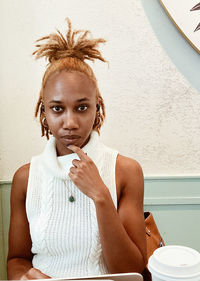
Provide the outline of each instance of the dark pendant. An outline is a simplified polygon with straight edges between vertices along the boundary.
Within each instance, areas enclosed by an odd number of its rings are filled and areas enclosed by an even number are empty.
[[[71,195],[69,198],[69,202],[73,203],[75,200],[75,198]]]

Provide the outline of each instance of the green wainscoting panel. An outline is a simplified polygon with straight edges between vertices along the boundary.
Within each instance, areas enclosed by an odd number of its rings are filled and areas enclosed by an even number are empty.
[[[0,279],[5,279],[6,275],[5,277],[5,258],[4,258],[5,256],[4,243],[3,239],[4,235],[3,230],[2,213],[2,206],[1,201],[2,203],[2,199],[1,188],[0,190]]]
[[[172,245],[172,244],[189,246],[199,251],[200,253],[200,240],[199,242],[200,224],[200,177],[191,177],[153,177],[145,178],[145,190],[144,209],[152,212],[161,233],[167,245]]]
[[[6,270],[6,260],[8,249],[8,232],[9,228],[10,208],[10,193],[11,183],[10,181],[4,182],[6,181],[2,181],[1,183],[0,181],[0,279],[3,280],[7,279]]]
[[[145,187],[144,210],[152,212],[159,229],[167,245],[177,244],[188,246],[200,251],[200,243],[199,239],[200,227],[200,176],[190,176],[185,177],[181,176],[175,177],[145,177]],[[8,235],[10,211],[10,192],[11,182],[0,181],[0,280],[6,279],[6,259],[8,247]]]

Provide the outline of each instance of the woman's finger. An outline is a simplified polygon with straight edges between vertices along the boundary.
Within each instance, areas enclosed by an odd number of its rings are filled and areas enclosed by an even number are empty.
[[[78,168],[72,167],[71,167],[69,171],[70,171],[71,174],[75,174],[76,173],[76,169]]]
[[[76,167],[80,167],[80,162],[82,161],[75,159],[72,161],[72,164]]]
[[[87,156],[86,152],[85,154],[84,152],[81,148],[74,145],[70,145],[67,147],[79,156],[80,160],[85,161],[89,160],[90,158]]]

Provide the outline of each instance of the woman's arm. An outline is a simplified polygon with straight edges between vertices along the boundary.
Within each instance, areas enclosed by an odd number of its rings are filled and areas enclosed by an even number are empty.
[[[26,280],[30,279],[49,278],[45,275],[38,270],[32,267],[32,257],[31,248],[32,244],[30,236],[29,225],[26,214],[25,205],[26,193],[28,181],[29,170],[30,164],[26,164],[17,170],[13,178],[12,184],[11,195],[11,215],[10,219],[9,240],[9,248],[7,262],[7,271],[9,280],[17,280],[22,279]]]
[[[143,206],[144,183],[142,170],[139,164],[132,159],[119,155],[117,159],[116,172],[116,183],[121,192],[118,204],[118,210],[116,211],[109,191],[106,189],[99,198],[94,201],[95,203],[99,229],[104,258],[109,270],[111,273],[134,272],[142,272],[146,265],[146,243],[144,219]]]
[[[81,160],[73,160],[73,165],[76,167],[71,167],[69,175],[70,177],[83,193],[92,198],[95,204],[101,242],[104,258],[108,268],[111,273],[134,272],[142,272],[146,265],[146,249],[145,230],[143,210],[143,203],[144,183],[142,170],[138,163],[130,158],[124,157],[119,155],[117,159],[116,176],[116,182],[121,194],[119,200],[118,210],[117,211],[114,205],[109,190],[103,182],[94,163],[80,148],[73,146],[69,146],[69,148],[78,154]]]

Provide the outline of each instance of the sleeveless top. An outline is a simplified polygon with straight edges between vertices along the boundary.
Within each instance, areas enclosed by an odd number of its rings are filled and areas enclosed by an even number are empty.
[[[26,200],[26,210],[32,242],[32,252],[34,255],[32,262],[34,267],[38,269],[45,274],[53,278],[72,277],[99,275],[108,273],[106,265],[103,259],[95,207],[93,200],[82,193],[71,180],[68,175],[73,159],[79,159],[77,154],[73,153],[68,155],[57,157],[55,145],[55,138],[51,137],[47,143],[43,153],[32,158],[30,166]],[[117,209],[117,199],[115,177],[115,172],[116,160],[118,152],[105,146],[100,141],[97,132],[92,132],[89,142],[82,149],[94,162],[103,181],[109,190],[115,206]],[[71,195],[75,198],[75,202],[70,202],[69,198]]]

